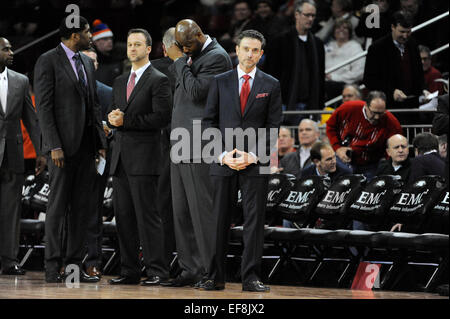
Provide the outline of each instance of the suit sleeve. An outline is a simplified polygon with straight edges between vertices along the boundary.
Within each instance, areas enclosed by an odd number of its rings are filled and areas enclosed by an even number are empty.
[[[25,77],[24,86],[24,102],[22,110],[22,114],[21,118],[26,128],[32,142],[35,150],[38,156],[41,155],[41,132],[36,112],[34,107],[33,107],[31,99],[28,88],[29,88],[29,80]]]
[[[199,72],[195,76],[192,72],[190,66],[187,65],[187,57],[180,58],[174,62],[172,66],[170,67],[176,75],[178,81],[186,96],[188,96],[192,101],[196,102],[201,101],[207,98],[209,86],[213,76],[227,71],[231,69],[231,65],[225,55],[217,54],[210,57],[200,68]]]
[[[379,90],[384,92],[388,95],[389,94],[392,98],[393,92],[386,92],[385,88],[383,85],[384,78],[381,72],[382,68],[381,68],[379,59],[380,55],[376,46],[372,45],[369,48],[364,69],[363,82],[366,87],[370,90]],[[381,54],[381,57],[384,57],[386,55]]]
[[[206,106],[204,112],[203,123],[205,126],[205,128],[211,127],[218,128],[219,124],[219,96],[218,81],[215,77],[209,88]]]
[[[170,86],[168,78],[165,76],[152,83],[152,102],[153,112],[144,114],[139,114],[125,113],[123,121],[123,126],[124,130],[140,130],[144,131],[149,130],[160,129],[166,127],[170,120],[171,114],[171,102],[172,98]]]
[[[102,112],[101,105],[100,105],[97,91],[98,89],[95,79],[93,84],[94,90],[94,111],[95,125],[98,138],[98,143],[99,141],[100,146],[97,146],[97,149],[105,149],[107,148],[106,137],[103,129],[102,118]],[[90,61],[92,69],[94,69],[94,66],[92,61]]]
[[[275,146],[278,136],[278,131],[281,123],[282,113],[282,104],[280,82],[276,81],[274,85],[274,88],[270,97],[268,114],[266,122],[266,134],[268,134],[266,148],[266,152],[270,157],[271,152],[271,148]],[[272,129],[276,129],[276,133],[273,137],[270,133]]]
[[[448,94],[445,95],[440,97],[439,96],[438,103],[437,111],[435,114],[433,120],[433,125],[432,130],[434,134],[438,135],[449,134],[449,113],[448,98]]]
[[[55,83],[54,68],[49,56],[41,56],[36,63],[34,75],[34,88],[36,100],[36,105],[39,122],[44,139],[50,144],[48,146],[50,150],[58,148],[62,148],[62,145],[57,126],[54,111],[55,107],[54,102],[54,85]]]

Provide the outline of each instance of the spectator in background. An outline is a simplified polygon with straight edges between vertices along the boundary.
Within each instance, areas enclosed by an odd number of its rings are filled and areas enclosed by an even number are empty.
[[[441,72],[431,65],[432,61],[431,52],[429,48],[423,45],[419,45],[419,50],[423,68],[425,84],[425,87],[428,93],[433,93],[437,90],[441,96],[444,92],[444,87],[442,82],[436,82],[435,79],[442,79],[442,75]]]
[[[409,183],[411,183],[418,178],[422,176],[429,175],[438,175],[444,177],[445,168],[445,164],[444,160],[440,157],[439,152],[439,144],[438,139],[434,134],[427,132],[417,134],[413,140],[413,144],[415,151],[416,157],[411,160],[411,171],[409,179]]]
[[[334,40],[330,41],[325,47],[325,70],[329,69],[358,55],[363,52],[361,45],[359,43],[352,39],[352,24],[347,20],[339,20],[335,23],[334,30]],[[357,83],[363,79],[365,58],[361,58],[326,75],[325,88],[328,100],[337,96],[341,92],[345,84]]]
[[[239,0],[234,3],[233,8],[233,15],[230,26],[229,31],[222,36],[219,41],[220,43],[229,54],[232,59],[236,59],[236,54],[235,50],[236,42],[238,36],[246,27],[250,23],[252,16],[252,12],[251,7],[249,2],[245,0]],[[232,64],[237,64],[236,62]]]
[[[385,175],[399,175],[405,183],[408,181],[410,173],[410,166],[408,141],[402,134],[397,134],[392,136],[387,140],[386,145],[386,152],[389,157],[387,160],[384,158],[380,160],[375,176]]]
[[[291,134],[291,130],[285,127],[281,127],[279,130],[278,145],[278,160],[281,161],[285,155],[296,151],[295,147],[294,149],[294,144],[295,140],[292,136]]]
[[[302,173],[302,177],[311,176],[325,176],[329,177],[332,183],[341,176],[351,174],[352,172],[350,168],[336,160],[336,155],[333,149],[330,144],[320,141],[318,141],[311,146],[310,157],[312,163],[303,169]]]
[[[387,104],[391,108],[417,108],[419,105],[419,98],[424,87],[424,81],[423,70],[418,47],[411,35],[412,22],[402,11],[394,13],[391,26],[392,32],[376,42],[369,48],[365,66],[364,77],[363,81],[366,87],[370,90],[378,90],[384,92],[387,97]],[[401,114],[397,117],[402,124],[411,123],[412,117],[408,114]]]
[[[361,100],[362,96],[360,91],[357,85],[353,84],[346,84],[343,89],[341,94],[342,96],[342,102],[344,103],[348,101]],[[322,114],[320,124],[319,123],[320,126],[325,125],[329,118],[330,118],[331,114]],[[333,111],[335,110],[334,106],[328,106],[323,109],[326,111]]]
[[[445,160],[447,156],[448,144],[447,138],[447,134],[443,134],[445,135],[438,136],[439,148],[439,154],[441,157],[441,158]]]
[[[284,158],[280,161],[279,170],[283,173],[295,175],[297,179],[301,178],[303,168],[311,164],[310,153],[312,145],[319,140],[320,132],[317,123],[309,119],[303,119],[300,123],[298,127],[298,137],[300,145],[299,149],[295,152],[290,153],[283,157]]]
[[[300,2],[296,7],[295,16],[295,28],[273,39],[271,43],[269,41],[266,53],[265,71],[280,80],[282,93],[283,106],[283,110],[319,110],[323,108],[324,102],[324,47],[322,41],[313,35],[310,31],[316,15],[316,5],[314,1],[309,0]],[[288,125],[298,125],[302,117],[298,115],[290,115],[285,118],[284,123]]]
[[[368,20],[373,23],[374,22],[370,16],[374,13],[367,6],[363,7],[361,11],[361,16],[358,25],[355,30],[355,33],[358,37],[365,38],[365,43],[364,47],[367,48],[375,41],[387,35],[391,31],[391,27],[390,20],[392,13],[392,6],[391,1],[387,0],[374,0],[369,4],[377,5],[380,13],[379,18],[379,27],[369,27]]]
[[[438,104],[437,111],[434,116],[433,121],[432,132],[438,135],[449,134],[449,97],[448,93],[438,98]],[[448,180],[449,176],[449,152],[447,151],[445,162],[445,176]]]
[[[114,43],[113,33],[107,25],[97,18],[93,23],[92,34],[92,39],[98,55],[98,67],[95,73],[97,80],[111,87],[112,87],[115,78],[123,73],[123,62],[126,58],[126,46],[121,43]]]
[[[324,23],[322,27],[315,35],[319,38],[325,43],[328,43],[331,39],[335,25],[338,20],[347,20],[351,23],[352,27],[352,32],[358,26],[359,22],[358,18],[352,14],[353,7],[352,0],[333,0],[331,6],[332,16]],[[355,40],[361,44],[364,42],[362,38],[355,37]]]
[[[249,30],[251,29],[256,30],[262,33],[267,42],[270,43],[272,39],[287,30],[288,26],[284,18],[276,15],[274,10],[274,6],[272,0],[257,0],[255,4],[255,17],[245,26],[244,30]]]
[[[390,112],[386,110],[386,97],[384,93],[377,91],[371,91],[365,101],[350,101],[343,104],[335,111],[327,122],[326,132],[329,140],[338,157],[345,163],[352,165],[355,174],[364,174],[369,180],[374,176],[380,159],[384,156],[387,139],[396,134],[402,134],[402,129],[399,122]]]

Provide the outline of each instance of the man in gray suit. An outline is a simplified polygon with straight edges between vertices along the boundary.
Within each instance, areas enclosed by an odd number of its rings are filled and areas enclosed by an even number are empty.
[[[11,275],[22,275],[26,272],[18,265],[17,256],[19,248],[20,214],[21,189],[23,185],[25,168],[24,164],[22,135],[20,119],[23,120],[38,156],[36,160],[36,175],[40,174],[44,170],[46,162],[44,157],[39,155],[40,145],[40,131],[37,118],[29,93],[29,81],[27,77],[7,68],[13,64],[13,54],[9,40],[0,37],[0,255],[2,270],[2,274]]]
[[[91,45],[91,33],[86,19],[82,17],[73,17],[79,22],[72,25],[63,19],[59,27],[61,43],[55,48],[41,55],[36,63],[34,83],[38,116],[43,138],[42,151],[49,155],[50,192],[46,214],[45,232],[46,240],[45,261],[47,282],[62,282],[64,276],[60,274],[61,266],[75,264],[81,268],[86,234],[85,219],[96,210],[92,205],[93,201],[87,200],[94,192],[93,180],[96,176],[95,160],[98,155],[105,158],[106,141],[100,118],[100,108],[97,95],[93,61],[79,51],[88,49]],[[89,276],[81,269],[80,282],[97,282],[101,279],[97,276]],[[65,254],[63,253],[62,232],[67,219],[67,245]]]
[[[201,156],[201,150],[194,148],[194,131],[201,131],[201,124],[193,120],[202,120],[210,83],[216,75],[232,69],[232,62],[225,50],[220,46],[216,40],[204,34],[198,25],[193,20],[182,20],[175,26],[175,38],[178,44],[167,49],[167,54],[174,62],[170,69],[175,75],[176,79],[172,125],[171,141],[173,145],[180,142],[175,129],[183,129],[188,132],[190,141],[189,152],[178,154],[176,160],[172,151],[171,156],[171,176],[175,234],[178,259],[182,272],[178,277],[167,284],[178,287],[195,284],[202,279],[207,277],[207,273],[214,251],[216,218],[213,214],[212,203],[212,186],[209,174],[209,165],[203,162]]]

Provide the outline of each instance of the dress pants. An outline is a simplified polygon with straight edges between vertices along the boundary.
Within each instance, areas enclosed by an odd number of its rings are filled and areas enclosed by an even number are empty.
[[[168,278],[168,265],[165,263],[163,255],[163,230],[160,215],[156,207],[156,198],[157,176],[145,175],[128,175],[123,165],[120,159],[115,174],[113,177],[113,202],[119,241],[121,261],[121,275],[134,278],[141,278],[141,266],[139,258],[139,247],[142,246],[144,264],[148,276],[156,275],[164,278]]]
[[[240,185],[242,197],[243,219],[244,217],[243,230],[243,243],[244,247],[242,255],[241,272],[242,283],[248,283],[248,282],[261,279],[261,267],[264,239],[264,231],[265,215],[268,186],[268,178],[265,176],[248,176],[238,173],[231,176],[211,176],[214,187],[214,213],[218,215],[218,220],[216,230],[216,251],[211,268],[210,280],[212,279],[217,283],[225,283],[225,266],[229,240],[230,224],[232,213],[236,208],[238,190]]]
[[[196,164],[186,163],[181,163],[177,164],[171,163],[172,196],[173,206],[175,235],[178,258],[178,262],[182,271],[181,276],[195,280],[199,280],[203,277],[207,276],[215,248],[215,232],[216,218],[212,209],[212,185],[209,173],[209,164],[200,163]]]
[[[45,256],[46,272],[59,272],[60,267],[69,264],[75,264],[81,267],[81,263],[84,256],[86,235],[86,221],[95,211],[91,200],[94,190],[94,181],[96,176],[94,147],[89,128],[86,127],[79,150],[72,156],[65,155],[63,168],[57,167],[49,157],[47,161],[49,172],[49,183],[50,189],[45,224],[45,239],[46,243]]]
[[[0,253],[1,265],[3,269],[7,269],[18,263],[17,258],[19,247],[21,202],[22,188],[24,180],[24,174],[18,174],[8,169],[7,154],[5,151],[2,163],[0,169]]]

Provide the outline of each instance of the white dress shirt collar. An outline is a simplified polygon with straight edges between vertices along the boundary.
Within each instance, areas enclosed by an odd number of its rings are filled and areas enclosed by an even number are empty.
[[[6,113],[7,100],[8,86],[8,78],[7,74],[8,70],[6,66],[4,70],[1,74],[0,72],[0,102],[3,112]]]
[[[151,64],[150,60],[148,63],[147,63],[143,66],[136,70],[131,69],[130,75],[128,79],[129,82],[131,75],[131,73],[135,72],[136,73],[135,84],[136,85],[142,75],[145,71]]]
[[[212,39],[208,36],[210,35],[205,35],[206,39],[206,40],[203,46],[202,47],[201,51],[203,51],[212,41]]]
[[[241,79],[243,76],[244,75],[248,74],[253,80],[255,78],[256,70],[258,68],[254,67],[252,71],[248,73],[244,72],[240,67],[240,65],[238,65],[237,68],[238,75],[238,79]]]
[[[0,79],[6,79],[7,81],[7,72],[8,68],[6,66],[4,70],[1,74],[0,72]]]

